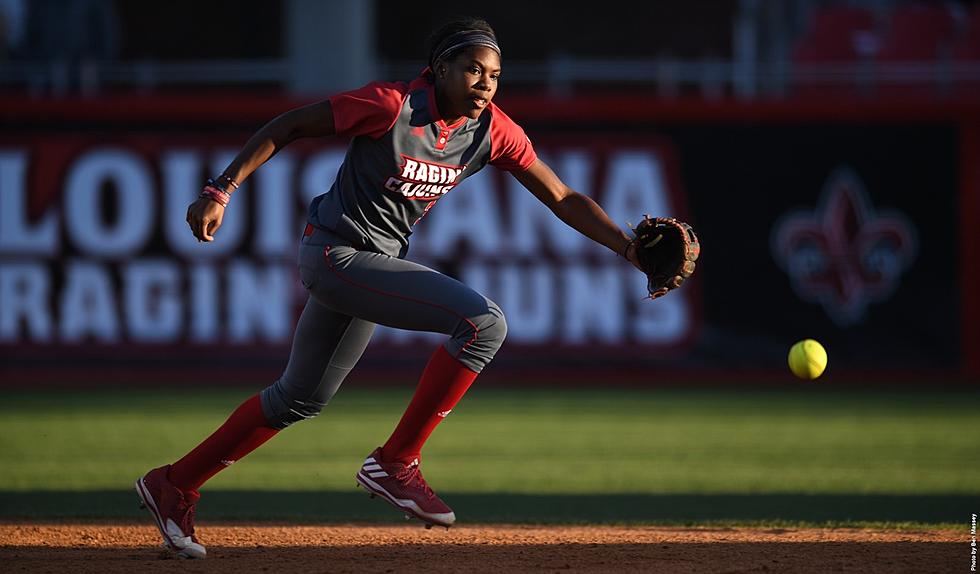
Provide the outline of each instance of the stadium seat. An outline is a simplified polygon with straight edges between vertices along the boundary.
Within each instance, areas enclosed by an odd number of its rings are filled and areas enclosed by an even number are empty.
[[[952,12],[947,4],[942,2],[929,2],[894,6],[889,12],[881,45],[875,56],[875,61],[879,66],[875,91],[878,96],[900,99],[933,99],[947,96],[947,89],[942,78],[932,76],[933,70],[940,70],[943,62],[948,62],[956,39],[956,28]]]
[[[973,8],[964,30],[953,49],[953,63],[954,67],[953,86],[953,92],[956,97],[974,99],[980,98],[980,4]]]
[[[867,8],[842,6],[824,6],[815,8],[811,13],[804,33],[791,51],[791,62],[799,74],[790,89],[794,96],[805,98],[860,98],[862,88],[857,80],[834,84],[819,76],[819,71],[827,65],[854,65],[855,69],[867,58],[869,48],[873,48],[876,35],[876,25],[874,13]],[[811,76],[808,72],[818,72],[818,76]]]
[[[951,11],[945,3],[931,3],[913,4],[896,6],[890,11],[883,41],[876,57],[881,61],[932,61],[948,53],[954,41],[955,35],[955,25]]]
[[[797,62],[847,62],[857,60],[860,56],[859,47],[862,36],[873,32],[875,28],[875,19],[871,10],[857,7],[835,6],[825,6],[814,10],[811,14],[806,31],[793,50],[793,60]]]
[[[977,4],[972,10],[964,32],[954,47],[953,53],[954,59],[961,61],[980,60],[980,4]]]

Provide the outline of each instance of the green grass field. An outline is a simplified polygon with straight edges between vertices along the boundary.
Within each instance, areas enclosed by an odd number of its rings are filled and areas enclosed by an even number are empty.
[[[435,433],[424,451],[426,478],[466,522],[824,525],[965,526],[980,507],[980,391],[846,391],[813,385],[784,390],[638,390],[474,389]],[[140,518],[131,488],[134,479],[150,468],[175,460],[217,427],[252,390],[193,390],[182,388],[165,391],[8,392],[0,408],[0,518]],[[334,522],[399,520],[398,514],[354,487],[353,475],[366,454],[386,439],[410,397],[411,388],[363,390],[345,388],[319,418],[296,425],[207,484],[199,513],[201,520],[244,519]]]

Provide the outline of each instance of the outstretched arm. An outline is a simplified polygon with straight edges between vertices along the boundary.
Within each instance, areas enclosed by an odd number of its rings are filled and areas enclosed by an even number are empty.
[[[278,116],[265,125],[249,139],[223,173],[240,183],[266,161],[291,142],[304,137],[330,136],[335,134],[332,108],[328,99],[320,102],[286,112]]]
[[[333,113],[330,102],[326,100],[286,112],[271,120],[250,138],[222,174],[237,182],[241,183],[259,167],[292,141],[305,137],[326,136],[334,135],[335,131]],[[214,234],[221,224],[225,208],[218,202],[206,197],[201,197],[189,206],[187,213],[187,221],[194,235],[200,241],[212,241]]]
[[[541,159],[537,159],[527,170],[513,173],[517,180],[564,222],[584,235],[622,256],[627,249],[625,256],[639,269],[635,251],[628,236],[610,220],[608,216],[597,203],[590,198],[569,188]]]

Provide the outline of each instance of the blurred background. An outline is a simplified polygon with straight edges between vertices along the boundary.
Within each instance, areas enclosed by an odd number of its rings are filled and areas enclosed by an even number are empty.
[[[261,386],[276,378],[286,361],[294,322],[305,299],[293,263],[307,203],[330,186],[346,146],[336,139],[298,141],[259,170],[237,195],[215,244],[198,245],[185,227],[184,212],[208,176],[219,173],[251,133],[280,112],[374,80],[410,80],[424,67],[428,32],[453,15],[481,15],[495,27],[504,53],[499,105],[524,127],[540,153],[572,188],[592,196],[623,226],[647,213],[689,220],[700,234],[704,251],[695,277],[681,290],[655,302],[645,301],[643,278],[614,256],[566,228],[507,175],[486,169],[441,201],[413,236],[410,257],[464,280],[500,303],[508,316],[510,338],[485,377],[496,383],[531,380],[564,384],[787,381],[787,349],[800,338],[818,338],[829,351],[828,382],[883,381],[927,385],[978,381],[980,370],[980,3],[967,1],[769,0],[615,2],[602,9],[579,10],[567,2],[524,2],[305,0],[271,2],[72,0],[0,0],[0,379],[27,386],[57,383],[236,383]],[[381,329],[354,376],[364,380],[412,382],[439,337]]]
[[[208,177],[220,173],[252,132],[283,111],[374,80],[410,80],[424,67],[428,32],[455,14],[482,15],[496,28],[504,54],[498,104],[527,131],[537,150],[570,186],[595,198],[622,227],[647,213],[689,220],[703,243],[697,273],[682,289],[651,303],[641,274],[565,226],[506,174],[487,168],[442,199],[413,234],[409,257],[463,280],[498,302],[508,315],[509,337],[495,360],[426,447],[426,477],[467,522],[855,524],[944,524],[962,529],[978,506],[980,462],[976,427],[980,350],[980,3],[959,1],[677,0],[602,3],[338,0],[238,1],[0,0],[0,389],[0,517],[143,517],[133,503],[132,479],[183,454],[221,423],[235,405],[280,376],[305,294],[296,276],[295,257],[309,201],[330,187],[348,143],[335,138],[298,140],[257,171],[237,193],[215,243],[198,245],[187,229],[184,214]],[[394,427],[439,336],[382,329],[330,408],[316,421],[295,426],[209,484],[200,515],[206,519],[393,520],[402,518],[356,492],[349,480],[356,466]],[[786,365],[789,347],[805,337],[820,340],[829,352],[829,370],[814,384],[794,380]]]

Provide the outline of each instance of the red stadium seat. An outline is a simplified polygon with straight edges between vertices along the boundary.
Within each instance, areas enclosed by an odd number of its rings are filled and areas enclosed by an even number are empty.
[[[842,62],[853,61],[861,56],[859,49],[861,36],[872,32],[875,28],[875,20],[872,11],[864,8],[840,6],[826,6],[817,9],[812,13],[807,30],[794,49],[792,59],[798,62]]]
[[[866,58],[869,45],[874,45],[876,24],[873,12],[866,8],[842,6],[821,6],[811,12],[806,30],[792,50],[791,60],[799,74],[790,89],[794,96],[806,98],[861,98],[861,90],[858,82],[852,80],[837,84],[822,77],[820,71],[827,65],[857,65]]]
[[[932,61],[941,56],[951,48],[955,38],[955,26],[952,13],[947,5],[938,2],[895,6],[890,12],[884,38],[880,49],[877,54],[877,59],[881,61]]]
[[[980,60],[980,5],[976,5],[972,11],[965,31],[955,46],[953,52],[954,59],[961,61]]]
[[[889,13],[882,43],[875,57],[878,67],[876,95],[899,99],[933,99],[947,97],[948,86],[944,86],[944,79],[935,75],[943,60],[949,60],[956,37],[956,28],[953,15],[947,3],[929,2],[894,6]]]
[[[976,5],[972,11],[964,31],[953,50],[953,92],[956,97],[975,100],[980,98],[980,5]]]

